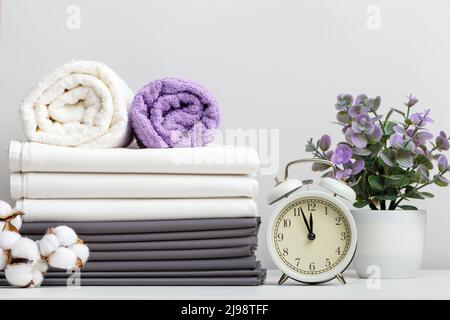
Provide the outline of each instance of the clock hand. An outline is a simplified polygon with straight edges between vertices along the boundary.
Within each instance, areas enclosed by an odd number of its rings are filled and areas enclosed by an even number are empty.
[[[308,239],[310,240],[314,240],[316,236],[315,235],[313,231],[313,219],[312,214],[310,211],[309,223],[310,231],[309,229]]]
[[[302,208],[300,207],[301,212],[302,214],[303,220],[308,231],[308,234],[311,234],[311,230],[305,215]]]

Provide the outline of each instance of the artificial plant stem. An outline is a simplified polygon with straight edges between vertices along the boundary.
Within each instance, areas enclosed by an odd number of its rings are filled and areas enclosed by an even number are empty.
[[[386,201],[385,200],[381,200],[380,203],[380,209],[382,210],[386,210]]]
[[[394,210],[396,206],[395,203],[397,201],[393,200],[390,202],[389,209],[390,210]]]

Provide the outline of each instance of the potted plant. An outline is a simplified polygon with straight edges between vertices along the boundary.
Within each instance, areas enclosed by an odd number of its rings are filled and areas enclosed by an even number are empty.
[[[449,137],[442,131],[435,137],[426,127],[432,121],[429,110],[418,112],[414,110],[418,100],[410,95],[401,110],[393,107],[384,117],[378,113],[381,101],[380,97],[370,98],[363,94],[354,98],[348,94],[342,94],[337,97],[337,124],[342,126],[343,141],[338,143],[335,149],[331,150],[331,139],[329,135],[324,135],[317,141],[307,140],[306,151],[312,153],[314,157],[332,161],[338,167],[337,178],[346,182],[356,191],[357,199],[353,206],[360,210],[352,210],[358,229],[358,248],[354,261],[354,267],[360,277],[368,277],[377,267],[381,278],[411,278],[418,271],[422,263],[426,222],[426,212],[408,203],[409,199],[426,199],[434,196],[425,189],[430,185],[447,186],[450,181],[444,176],[449,170],[447,158],[442,152],[449,150]],[[312,170],[325,171],[327,167],[315,164]]]

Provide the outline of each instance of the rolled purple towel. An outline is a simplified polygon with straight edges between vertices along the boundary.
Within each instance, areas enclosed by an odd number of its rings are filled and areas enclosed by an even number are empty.
[[[220,125],[220,115],[217,103],[213,96],[205,89],[194,82],[172,78],[163,78],[149,83],[139,90],[135,96],[132,105],[131,120],[136,139],[140,147],[155,148],[194,147],[203,146],[212,141]]]

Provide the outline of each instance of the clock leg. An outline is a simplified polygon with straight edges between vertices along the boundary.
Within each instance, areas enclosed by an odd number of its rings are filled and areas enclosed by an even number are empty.
[[[346,285],[346,282],[342,274],[340,273],[339,273],[335,276],[336,278],[342,285]]]
[[[289,279],[289,277],[285,274],[283,274],[280,278],[278,282],[278,285],[282,285],[285,281]]]

